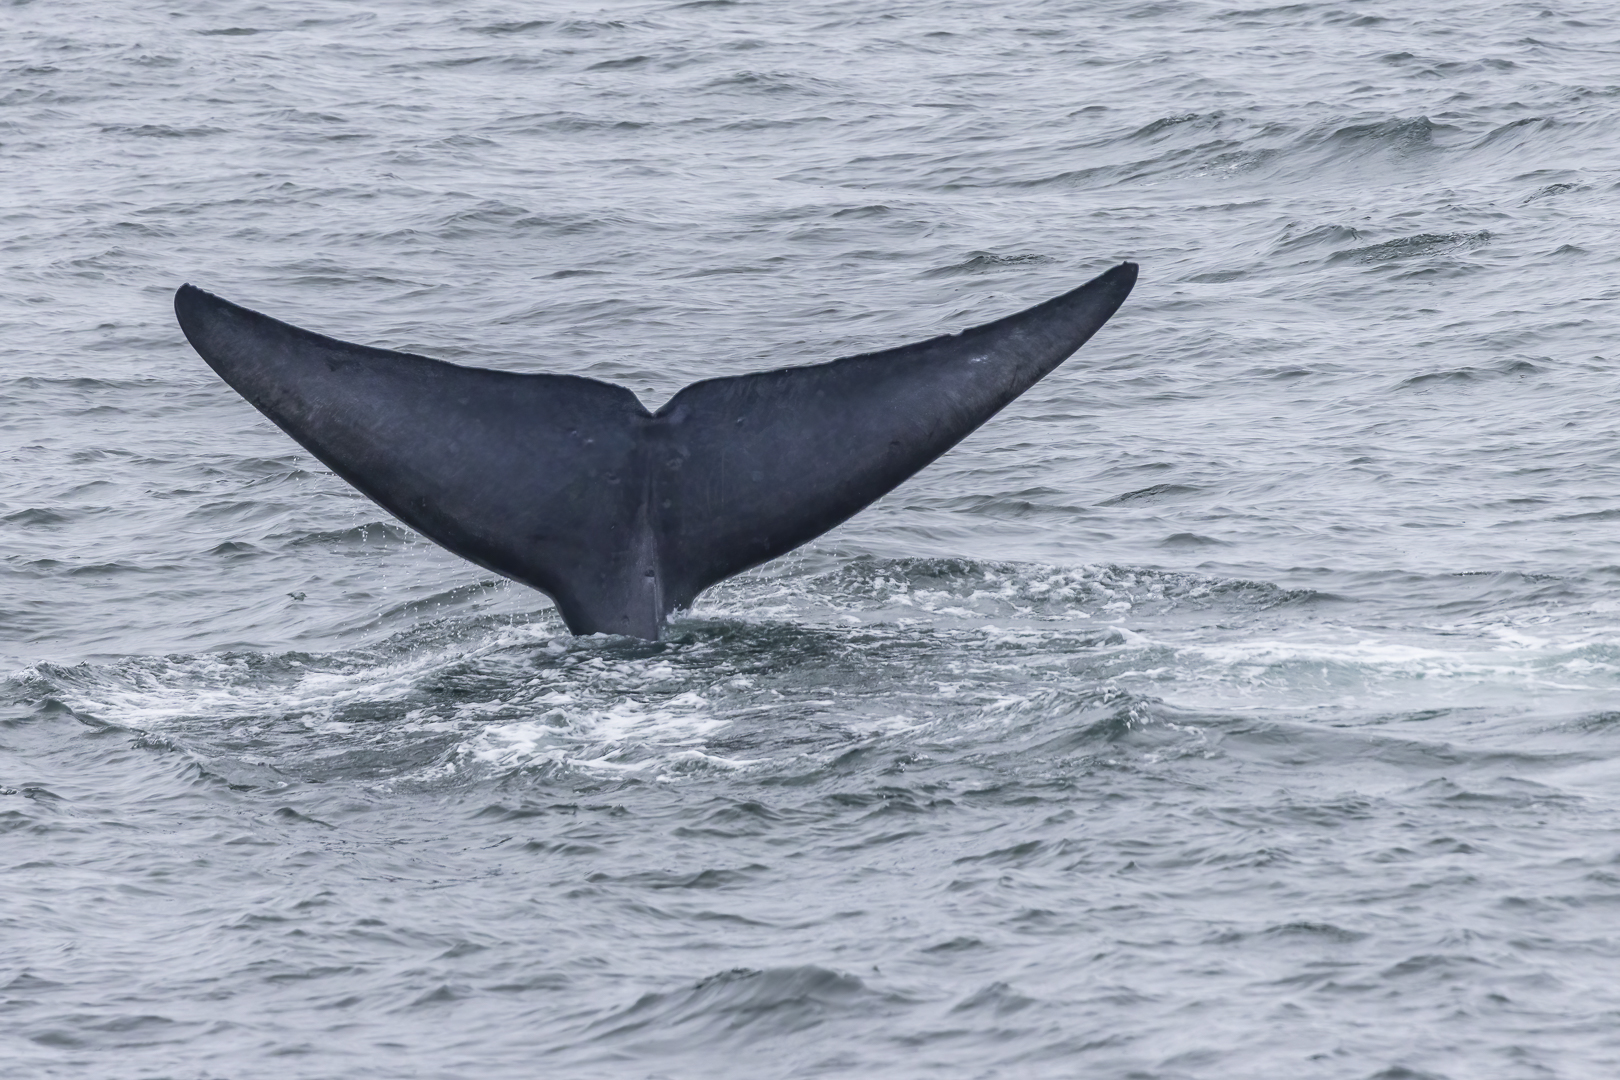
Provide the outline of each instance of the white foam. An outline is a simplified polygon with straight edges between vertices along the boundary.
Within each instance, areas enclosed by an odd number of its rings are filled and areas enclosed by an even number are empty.
[[[490,724],[472,732],[460,751],[461,760],[504,771],[549,764],[601,771],[626,772],[659,771],[670,765],[709,759],[728,768],[741,768],[750,763],[725,759],[700,750],[706,739],[731,721],[716,715],[701,692],[689,691],[655,703],[628,698],[593,707],[575,707],[562,711],[555,722],[532,720]]]

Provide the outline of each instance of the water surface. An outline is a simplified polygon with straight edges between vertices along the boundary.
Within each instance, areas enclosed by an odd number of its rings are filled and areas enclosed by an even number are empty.
[[[1620,559],[1620,379],[1612,362],[1620,237],[1620,24],[1605,4],[1312,2],[1256,8],[1213,2],[775,4],[215,3],[174,10],[12,2],[0,23],[0,750],[0,1075],[153,1077],[1608,1077],[1620,1066]],[[345,486],[220,383],[183,343],[168,306],[181,280],[340,338],[508,370],[575,373],[625,384],[654,406],[694,379],[833,358],[975,325],[1070,288],[1124,257],[1144,267],[1127,307],[1075,358],[941,461],[815,545],[707,593],[662,644],[567,636],[549,601],[437,550]]]

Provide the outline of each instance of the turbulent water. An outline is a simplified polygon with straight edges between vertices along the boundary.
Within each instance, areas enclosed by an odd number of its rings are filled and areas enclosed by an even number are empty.
[[[1620,20],[1610,3],[1339,0],[1247,7],[1219,0],[531,3],[203,3],[174,6],[8,2],[0,11],[0,1077],[431,1077],[1610,1078],[1620,1063],[1620,345]],[[810,547],[708,592],[661,643],[568,635],[547,599],[448,556],[338,481],[213,376],[182,340],[168,304],[182,280],[340,338],[513,371],[572,372],[629,385],[651,406],[698,378],[829,359],[977,324],[1064,291],[1125,257],[1143,274],[1121,313],[1071,361],[925,473]]]

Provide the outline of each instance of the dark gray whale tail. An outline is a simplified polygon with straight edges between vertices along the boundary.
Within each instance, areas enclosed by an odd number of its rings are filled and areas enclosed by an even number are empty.
[[[503,373],[347,343],[300,329],[185,285],[175,294],[175,312],[188,341],[227,383],[330,468],[402,521],[458,555],[551,595],[572,633],[605,632],[657,639],[669,612],[689,605],[706,587],[789,551],[844,521],[937,458],[1075,352],[1119,307],[1136,281],[1137,266],[1125,262],[1069,293],[983,326],[912,345],[826,363],[695,382],[651,414],[627,388],[574,376]]]

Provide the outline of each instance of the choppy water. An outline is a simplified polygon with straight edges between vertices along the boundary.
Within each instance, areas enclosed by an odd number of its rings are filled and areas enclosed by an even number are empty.
[[[24,1077],[1612,1077],[1620,1066],[1620,376],[1613,361],[1620,244],[1620,21],[1605,3],[1208,2],[429,4],[7,4],[0,13],[0,1075]],[[708,593],[664,644],[568,637],[545,599],[460,562],[386,519],[222,386],[184,344],[167,305],[181,280],[336,336],[492,367],[582,373],[627,384],[654,405],[694,378],[832,358],[967,326],[1043,299],[1128,256],[1144,273],[1125,309],[1079,356],[935,466],[811,548]]]

